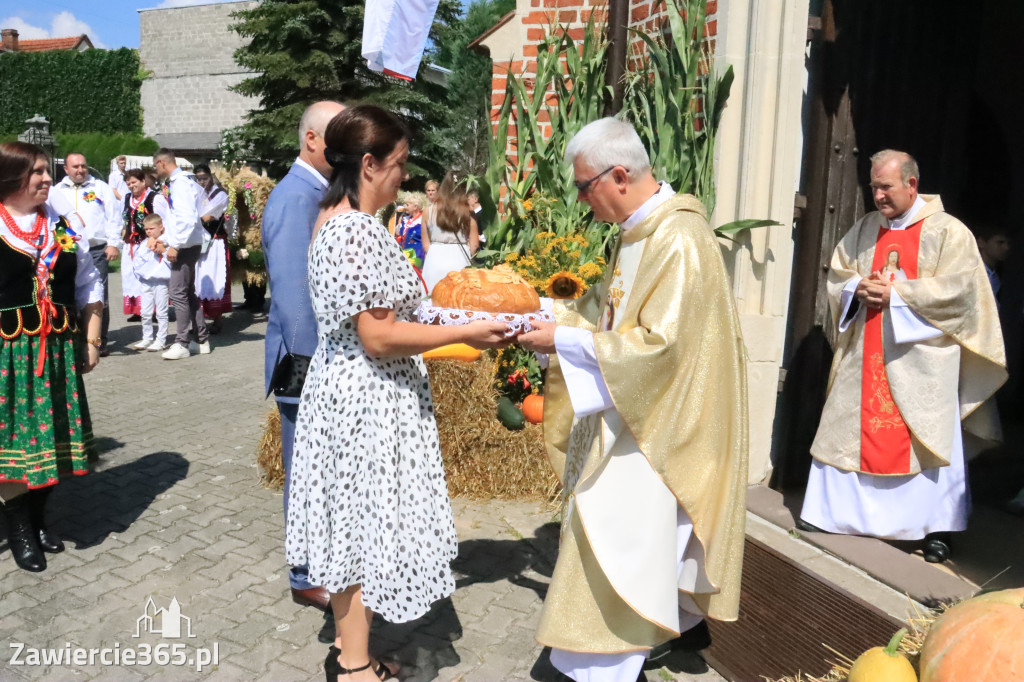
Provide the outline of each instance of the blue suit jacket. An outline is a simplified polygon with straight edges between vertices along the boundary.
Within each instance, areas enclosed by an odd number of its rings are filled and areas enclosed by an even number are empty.
[[[311,302],[308,281],[308,252],[321,200],[325,189],[309,170],[294,164],[287,174],[273,190],[264,209],[262,228],[262,241],[271,292],[271,301],[265,340],[265,382],[268,393],[271,375],[280,357],[289,352],[312,357],[317,345],[316,319]],[[283,402],[298,402],[298,398],[277,398]]]

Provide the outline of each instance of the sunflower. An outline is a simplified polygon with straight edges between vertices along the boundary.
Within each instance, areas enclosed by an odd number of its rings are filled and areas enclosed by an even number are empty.
[[[70,235],[64,234],[57,234],[56,239],[57,243],[63,251],[68,252],[75,251],[76,244],[74,239]]]
[[[547,279],[544,289],[552,298],[559,299],[576,299],[583,295],[588,287],[580,277],[573,273],[565,271],[561,271],[552,275]]]

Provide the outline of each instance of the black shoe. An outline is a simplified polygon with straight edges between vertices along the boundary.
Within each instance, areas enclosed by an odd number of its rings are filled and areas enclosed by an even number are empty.
[[[31,521],[27,498],[30,493],[24,493],[4,503],[4,511],[7,517],[8,537],[8,543],[17,565],[24,570],[32,572],[40,572],[46,569],[46,559],[40,547]]]
[[[684,632],[678,637],[655,647],[651,650],[648,660],[654,661],[674,651],[696,652],[710,647],[712,642],[709,628],[706,620],[702,620],[699,624]]]
[[[827,532],[807,522],[802,519],[797,519],[796,526],[797,530],[804,532],[826,533]]]
[[[141,322],[141,315],[137,314],[133,314],[129,316],[128,315],[127,320],[129,322]]]
[[[38,536],[38,544],[44,552],[53,554],[63,552],[66,547],[60,538],[46,528],[45,519],[45,509],[47,500],[53,489],[49,487],[43,489],[28,491],[30,516],[33,526]]]
[[[948,538],[943,534],[930,534],[925,537],[924,549],[923,552],[926,562],[931,563],[943,563],[949,559],[951,554]]]

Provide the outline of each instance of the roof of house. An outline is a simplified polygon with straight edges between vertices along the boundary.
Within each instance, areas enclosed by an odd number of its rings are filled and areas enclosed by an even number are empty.
[[[476,52],[481,53],[486,55],[487,51],[482,42],[503,26],[513,19],[516,13],[514,9],[505,15],[494,25],[467,45],[467,48]]]
[[[28,40],[18,40],[18,52],[35,52],[59,50],[78,50],[83,42],[90,48],[94,47],[86,34],[68,37]]]

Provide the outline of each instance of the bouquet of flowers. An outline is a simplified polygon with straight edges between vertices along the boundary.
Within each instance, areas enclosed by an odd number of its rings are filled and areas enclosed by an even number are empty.
[[[540,295],[558,299],[574,299],[580,297],[592,286],[602,279],[606,263],[603,257],[596,256],[589,260],[585,252],[590,244],[582,234],[559,236],[552,232],[539,232],[524,255],[514,252],[507,255],[505,261],[534,287]]]

